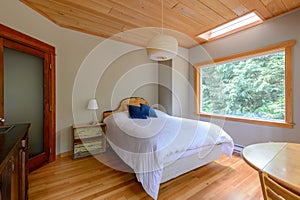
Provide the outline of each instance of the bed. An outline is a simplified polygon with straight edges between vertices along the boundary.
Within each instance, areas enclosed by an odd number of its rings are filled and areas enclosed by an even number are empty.
[[[103,112],[103,120],[106,125],[106,134],[107,140],[110,146],[125,163],[132,168],[136,175],[137,179],[142,185],[144,189],[153,199],[157,199],[160,184],[199,167],[207,164],[221,157],[223,153],[230,157],[233,151],[233,140],[222,128],[212,123],[182,118],[174,117],[156,109],[151,108],[145,99],[137,97],[130,97],[121,101],[120,105],[116,110]],[[129,105],[138,106],[147,106],[154,110],[156,117],[152,116],[142,119],[132,119],[128,110]]]

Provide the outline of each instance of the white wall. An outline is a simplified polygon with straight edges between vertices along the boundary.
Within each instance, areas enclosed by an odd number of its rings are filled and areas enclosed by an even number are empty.
[[[102,38],[93,36],[62,28],[59,27],[19,1],[17,0],[1,0],[0,5],[0,20],[2,24],[52,45],[56,48],[56,104],[57,108],[56,133],[56,152],[57,154],[71,150],[71,127],[74,122],[73,116],[80,115],[76,118],[78,123],[90,121],[90,117],[89,113],[86,109],[88,99],[96,96],[102,109],[106,109],[110,102],[109,95],[107,91],[100,89],[99,94],[97,90],[101,74],[106,68],[108,63],[107,56],[115,55],[113,62],[119,59],[123,60],[118,67],[108,67],[114,70],[111,74],[119,74],[123,72],[128,74],[126,70],[119,70],[125,62],[126,65],[125,69],[133,68],[145,64],[154,65],[147,60],[145,51],[140,51],[136,54],[123,55],[116,56],[118,50],[128,50],[141,49],[136,47],[113,41],[114,45],[110,48],[104,49],[99,48],[99,43],[105,40]],[[136,82],[132,83],[128,82],[122,85],[131,91],[122,95],[132,94],[141,95],[155,93],[151,98],[147,96],[144,98],[150,98],[151,103],[157,102],[157,94],[156,85],[146,86],[142,88],[136,88]],[[157,68],[155,63],[154,67],[147,71],[147,82],[157,82]],[[96,60],[91,60],[87,59],[92,53],[90,52],[99,53]],[[86,63],[88,63],[87,70],[95,69],[95,73],[90,74],[80,73],[86,70]],[[108,87],[116,82],[105,81],[105,85]],[[130,72],[128,77],[134,78],[138,74]],[[97,113],[100,119],[101,113]],[[142,71],[146,68],[141,67]],[[137,59],[139,64],[136,63]]]
[[[158,82],[159,86],[158,87],[158,109],[159,109],[170,115],[172,115],[173,114],[172,105],[173,92],[172,91],[172,64],[173,60],[169,60],[165,61],[159,61],[158,64]]]
[[[189,54],[188,49],[182,48],[180,47],[177,55],[171,60],[159,62],[158,71],[158,75],[159,91],[158,89],[159,108],[169,114],[174,116],[181,117],[189,117],[189,103],[190,105],[189,97],[189,93],[193,88],[189,81],[189,68],[190,64],[188,60],[189,58]]]
[[[191,84],[190,86],[189,79],[189,53],[188,49],[183,48],[179,48],[179,52],[177,56],[173,59],[172,66],[172,94],[173,92],[172,99],[172,113],[174,116],[183,117],[188,117],[189,115],[189,111],[188,113],[190,101],[189,96],[190,91],[194,89],[193,88]]]
[[[252,28],[232,35],[221,39],[204,44],[204,45],[193,48],[189,50],[190,62],[193,64],[209,60],[212,58],[217,58],[256,49],[270,45],[293,39],[297,40],[297,44],[294,46],[293,63],[293,73],[294,77],[293,88],[294,88],[293,95],[294,108],[293,109],[293,120],[295,124],[293,129],[270,127],[269,126],[255,125],[245,123],[226,121],[223,128],[233,137],[235,143],[245,145],[258,142],[281,141],[300,142],[300,125],[299,127],[300,119],[300,89],[299,91],[300,80],[298,76],[300,73],[300,43],[299,45],[300,37],[300,28],[299,24],[300,14],[300,10],[291,13],[274,19]],[[191,117],[196,118],[193,114],[194,106],[194,102],[190,107],[190,113]],[[212,119],[202,118],[204,120],[209,121]],[[191,84],[193,78],[192,73],[191,73]],[[191,101],[193,98],[191,95]]]

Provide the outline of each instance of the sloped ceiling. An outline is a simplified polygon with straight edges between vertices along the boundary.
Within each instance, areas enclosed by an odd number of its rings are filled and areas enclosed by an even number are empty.
[[[195,36],[252,11],[256,11],[264,20],[270,19],[300,7],[300,0],[163,0],[124,0],[20,0],[24,3],[58,25],[67,28],[107,38],[111,38],[120,41],[141,46],[145,46],[150,39],[161,31],[162,25],[164,32],[177,38],[179,45],[186,48],[189,48],[207,41]],[[149,29],[144,27],[158,27],[154,29]]]

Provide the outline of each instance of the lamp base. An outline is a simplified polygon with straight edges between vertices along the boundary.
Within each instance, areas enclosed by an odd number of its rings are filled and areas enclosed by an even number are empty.
[[[92,114],[92,122],[91,120],[90,125],[94,125],[98,124],[98,121],[97,116],[95,111],[93,111]]]

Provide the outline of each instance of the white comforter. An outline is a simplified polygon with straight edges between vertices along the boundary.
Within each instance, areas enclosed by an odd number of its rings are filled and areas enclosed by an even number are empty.
[[[233,149],[233,143],[232,139],[223,129],[216,125],[211,123],[175,117],[170,116],[160,111],[156,110],[158,118],[138,119],[130,119],[127,111],[116,113],[104,119],[107,129],[106,133],[107,139],[111,146],[121,159],[133,169],[136,174],[138,181],[140,181],[145,190],[152,198],[157,199],[160,184],[164,165],[167,157],[169,156],[173,156],[175,160],[177,159],[188,150],[193,150],[199,148],[222,144],[222,150],[227,156],[231,156]]]

